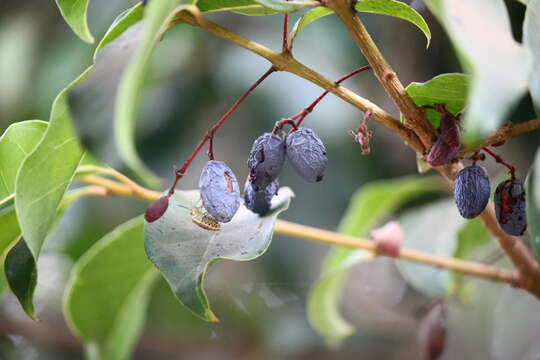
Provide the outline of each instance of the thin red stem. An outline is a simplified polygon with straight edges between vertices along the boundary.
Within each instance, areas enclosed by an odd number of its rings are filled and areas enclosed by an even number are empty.
[[[282,52],[284,53],[288,51],[288,27],[289,14],[287,13],[285,14],[284,15],[283,31],[282,42]]]
[[[502,164],[510,170],[510,174],[513,180],[514,178],[515,180],[515,167],[511,164],[503,159],[503,158],[488,147],[484,147],[483,150],[495,159],[496,162]]]
[[[181,168],[176,171],[176,175],[172,185],[168,192],[168,196],[172,196],[173,193],[180,178],[184,176],[187,169],[193,160],[209,139],[212,145],[209,150],[209,157],[213,159],[213,137],[215,133],[238,107],[250,94],[256,88],[272,73],[279,70],[273,66],[268,70],[253,84],[243,93],[231,107],[215,124],[205,135],[200,141],[193,151],[183,164]]]
[[[284,125],[288,124],[289,125],[295,130],[297,130],[296,124],[295,123],[292,119],[288,118],[287,119],[283,119],[277,122],[276,123],[274,127],[272,132],[274,135],[277,134],[278,130],[282,129]]]
[[[298,128],[304,119],[308,114],[312,112],[315,107],[329,92],[329,90],[326,90],[320,94],[312,103],[298,113],[292,116],[291,119],[296,119],[296,128]],[[346,74],[334,82],[337,85],[357,74],[367,70],[371,69],[372,66],[366,65]]]

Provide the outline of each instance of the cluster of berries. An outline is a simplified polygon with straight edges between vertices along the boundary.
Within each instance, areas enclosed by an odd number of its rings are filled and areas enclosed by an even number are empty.
[[[244,191],[244,203],[247,208],[260,215],[264,215],[270,210],[272,198],[277,194],[279,187],[277,179],[281,173],[286,157],[301,177],[308,182],[317,182],[322,180],[328,161],[325,147],[320,138],[309,128],[299,128],[282,138],[273,133],[265,133],[254,141],[248,160],[249,175],[246,181]],[[203,206],[207,213],[219,223],[230,222],[242,203],[237,178],[231,170],[223,161],[209,160],[203,169],[199,181],[200,194]],[[164,196],[151,205],[144,216],[149,223],[161,217],[168,207],[168,196]]]
[[[246,207],[257,214],[264,215],[270,210],[272,198],[277,194],[279,186],[277,179],[281,172],[286,158],[302,178],[309,182],[321,181],[328,162],[324,145],[317,135],[309,128],[300,128],[284,137],[284,139],[273,133],[265,133],[254,141],[248,160],[249,175],[246,181],[244,189],[244,203]],[[230,221],[237,211],[241,203],[238,183],[236,178],[228,166],[220,161],[211,160],[205,165],[200,178],[199,185],[203,206],[208,213],[218,221],[224,223]]]
[[[476,217],[484,210],[488,203],[491,191],[490,181],[484,169],[477,165],[473,164],[461,170],[457,175],[454,184],[453,193],[455,202],[460,213],[464,218],[471,219]],[[523,235],[527,227],[526,210],[526,200],[524,187],[522,181],[515,178],[512,174],[512,178],[504,181],[499,184],[495,190],[494,199],[496,214],[497,219],[501,227],[507,234],[515,236]]]

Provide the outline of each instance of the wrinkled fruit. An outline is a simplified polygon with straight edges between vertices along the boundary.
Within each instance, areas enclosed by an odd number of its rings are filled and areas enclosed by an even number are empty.
[[[279,183],[276,181],[274,181],[266,187],[260,188],[250,182],[249,177],[245,184],[244,191],[244,196],[245,206],[252,211],[260,215],[264,215],[270,210],[271,206],[271,201],[273,197],[277,194],[279,187]]]
[[[445,164],[451,161],[458,154],[460,150],[460,146],[452,146],[446,143],[442,137],[440,136],[430,149],[429,153],[425,157],[425,161],[432,166],[440,166]]]
[[[147,222],[153,222],[157,220],[164,214],[168,207],[169,200],[167,196],[162,196],[164,197],[161,197],[150,205],[145,212],[144,217]]]
[[[259,187],[265,187],[277,179],[281,172],[285,158],[285,145],[283,140],[277,136],[270,133],[265,133],[254,141],[248,160],[248,166],[250,173],[251,182]]]
[[[203,206],[210,215],[220,222],[226,223],[230,221],[236,213],[240,205],[240,193],[237,180],[233,172],[223,161],[210,160],[204,167],[199,180],[199,187]]]
[[[454,199],[461,216],[467,219],[472,219],[479,215],[486,207],[489,201],[490,193],[490,181],[484,170],[480,167],[476,165],[471,165],[461,170],[457,175],[454,183],[453,192]]]
[[[523,235],[527,227],[526,208],[526,196],[523,184],[519,179],[510,179],[505,181],[504,181],[497,186],[494,197],[496,214],[497,219],[501,227],[507,234],[515,236]]]
[[[305,180],[309,182],[317,182],[322,180],[328,161],[326,154],[326,150],[324,145],[317,135],[311,129],[305,128],[300,128],[286,137],[286,151],[287,157],[293,167],[300,176]]]

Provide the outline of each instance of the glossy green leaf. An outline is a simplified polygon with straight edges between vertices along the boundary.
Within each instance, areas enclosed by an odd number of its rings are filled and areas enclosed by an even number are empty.
[[[298,33],[310,24],[315,21],[323,17],[334,13],[332,10],[321,6],[310,10],[303,15],[298,19],[294,25],[289,37],[289,42],[291,47]]]
[[[152,55],[155,47],[167,29],[170,22],[178,10],[178,0],[161,0],[159,1],[150,1],[145,10],[143,37],[140,45],[123,74],[117,91],[114,114],[114,132],[115,142],[121,158],[134,171],[149,185],[154,186],[159,185],[159,180],[143,163],[138,156],[135,144],[135,134],[137,107]]]
[[[79,36],[84,42],[93,43],[94,39],[88,27],[87,20],[87,11],[89,0],[56,0],[56,3],[61,13],[65,20],[78,37]]]
[[[264,6],[258,3],[254,0],[200,0],[197,2],[197,6],[201,12],[217,12],[230,11],[241,14],[246,15],[269,15],[278,13],[277,11]]]
[[[26,157],[37,145],[44,133],[47,127],[47,122],[36,120],[30,120],[11,124],[0,138],[0,202],[14,194],[15,181],[17,173],[21,164]]]
[[[42,139],[33,152],[26,157],[17,175],[15,189],[15,206],[24,239],[35,258],[37,258],[43,242],[55,217],[57,209],[64,194],[74,175],[76,168],[84,155],[73,132],[67,104],[67,93],[69,89],[83,79],[87,75],[88,69],[69,85],[58,95],[53,103],[49,125]]]
[[[426,0],[425,2],[441,23],[452,41],[464,70],[470,77],[471,83],[464,120],[464,141],[469,142],[476,141],[496,130],[505,119],[511,109],[520,99],[526,91],[532,62],[528,51],[514,40],[511,29],[507,10],[503,0],[470,0],[464,1],[442,0]]]
[[[531,53],[533,60],[533,67],[529,82],[529,88],[537,114],[540,114],[540,0],[530,0],[526,11],[523,26],[523,44]]]
[[[143,326],[151,288],[158,273],[148,260],[144,251],[143,221],[141,216],[123,224],[100,240],[80,258],[73,268],[65,291],[64,304],[64,314],[72,331],[85,343],[90,358],[105,360],[120,360],[129,358],[132,349]]]
[[[462,112],[465,107],[469,88],[469,81],[467,75],[456,73],[448,73],[439,75],[424,83],[413,82],[406,87],[406,91],[415,103],[419,106],[441,104],[445,104],[447,110],[454,114],[458,114]],[[435,128],[439,127],[440,119],[440,113],[429,109],[426,112],[426,117]]]
[[[427,40],[427,46],[429,46],[431,35],[429,27],[422,16],[418,12],[401,1],[391,0],[360,0],[356,2],[355,9],[360,12],[364,12],[373,13],[391,16],[405,20],[417,26],[424,34]]]
[[[452,256],[458,248],[457,243],[458,232],[467,221],[460,216],[453,200],[443,200],[408,212],[399,218],[399,222],[403,228],[405,236],[403,246],[408,248],[443,256]],[[448,270],[437,269],[432,266],[419,264],[398,259],[397,263],[401,273],[411,286],[429,296],[436,297],[442,297],[447,295],[451,289],[451,274]]]
[[[281,13],[288,13],[297,11],[306,7],[313,6],[319,6],[320,2],[313,0],[253,0],[267,8],[275,10]]]
[[[352,334],[354,330],[341,315],[339,311],[339,305],[348,269],[359,262],[370,258],[370,254],[361,250],[354,250],[344,247],[334,247],[329,252],[322,267],[320,277],[313,287],[308,299],[308,317],[311,324],[323,337],[328,345],[333,347],[337,346],[347,337]],[[365,185],[355,193],[339,228],[340,233],[353,236],[364,236],[394,211],[407,202],[414,198],[427,193],[443,190],[443,185],[435,177],[418,177],[414,176],[390,180],[379,181]]]
[[[200,197],[198,191],[181,192],[177,191],[169,200],[168,208],[164,215],[154,222],[145,224],[145,247],[149,258],[161,272],[180,301],[197,316],[208,321],[218,321],[213,313],[203,287],[204,277],[210,265],[222,259],[241,261],[252,260],[263,254],[270,244],[272,237],[274,224],[279,213],[287,209],[293,195],[290,189],[282,187],[273,201],[273,210],[263,218],[242,206],[231,222],[222,224],[220,229],[216,231],[204,229],[192,221],[191,210],[197,203]]]
[[[537,175],[540,174],[540,151],[537,151],[535,160],[530,170],[526,180],[527,208],[527,217],[528,229],[531,239],[533,251],[538,262],[540,263],[540,176]]]

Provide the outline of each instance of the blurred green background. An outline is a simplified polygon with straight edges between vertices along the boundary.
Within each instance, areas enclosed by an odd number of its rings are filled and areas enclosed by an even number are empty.
[[[133,356],[137,359],[418,359],[417,331],[420,311],[428,300],[406,284],[391,260],[381,259],[355,267],[349,277],[342,309],[358,331],[339,349],[330,352],[306,320],[306,295],[318,275],[327,246],[275,235],[271,248],[263,257],[248,263],[219,262],[210,272],[206,288],[221,322],[207,325],[193,316],[178,303],[163,280],[155,288],[148,315],[147,325]],[[269,67],[265,60],[189,26],[177,26],[168,32],[155,53],[139,110],[138,149],[145,162],[164,179],[164,186],[172,180],[174,167],[180,165],[213,122],[217,120],[246,88]],[[0,359],[83,359],[82,346],[68,331],[61,312],[62,291],[71,266],[95,241],[119,224],[144,211],[146,204],[133,199],[83,199],[70,209],[47,243],[39,264],[40,277],[36,296],[38,323],[28,321],[11,294],[4,294],[0,309]],[[93,46],[82,43],[66,25],[52,0],[0,1],[0,130],[15,122],[30,119],[47,119],[54,96],[92,62]],[[370,156],[362,156],[358,144],[346,133],[357,126],[363,114],[330,94],[305,121],[305,125],[314,129],[326,143],[330,163],[323,183],[305,184],[287,165],[279,181],[295,190],[296,197],[282,219],[335,230],[352,194],[365,183],[416,173],[415,154],[404,146],[399,139],[371,120],[368,125],[374,132]],[[313,85],[288,73],[276,73],[263,83],[222,128],[215,138],[216,158],[227,162],[242,182],[247,173],[246,160],[252,141],[281,118],[296,114],[322,91]],[[538,321],[540,305],[514,290],[481,280],[473,280],[483,295],[466,306],[451,303],[448,348],[443,359],[539,359],[540,344],[497,356],[501,345],[493,342],[493,331],[507,331],[517,320],[497,298],[512,300],[522,295]],[[427,50],[424,37],[414,26],[396,19],[375,15],[361,15],[375,40],[404,83],[427,80],[440,73],[461,71],[447,38],[420,0],[413,4],[427,19],[434,39]],[[295,57],[332,80],[366,63],[337,19],[329,15],[300,34],[295,45]],[[277,50],[280,46],[281,16],[249,17],[233,14],[210,15],[212,19],[232,30]],[[89,27],[99,40],[115,17],[135,1],[92,0],[89,9]],[[538,134],[529,134],[508,142],[500,151],[517,166],[520,177],[525,175],[540,141]],[[398,117],[397,111],[371,73],[363,73],[343,84]],[[195,188],[205,158],[201,153],[179,185],[182,190]],[[524,6],[508,0],[516,39],[520,40]],[[535,117],[527,97],[514,112],[511,121],[519,122]],[[527,330],[514,344],[539,337],[539,326]],[[500,169],[489,160],[485,165],[493,175]],[[430,201],[432,197],[420,199],[418,203]]]

